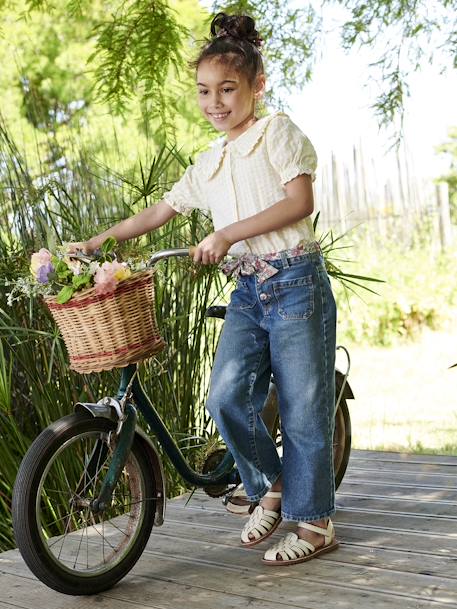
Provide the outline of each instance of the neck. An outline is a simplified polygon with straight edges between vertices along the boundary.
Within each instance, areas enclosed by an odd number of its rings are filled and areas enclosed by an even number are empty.
[[[257,121],[257,117],[253,114],[250,114],[249,116],[238,125],[237,125],[235,133],[227,134],[227,141],[231,141],[235,139],[245,131]]]

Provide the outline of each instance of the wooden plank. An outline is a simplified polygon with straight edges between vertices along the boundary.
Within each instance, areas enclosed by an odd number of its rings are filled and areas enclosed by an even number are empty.
[[[417,533],[413,531],[398,531],[390,527],[373,525],[373,526],[339,523],[337,514],[334,520],[338,535],[341,540],[348,543],[372,547],[391,548],[448,557],[457,558],[457,545],[455,541],[455,535],[451,533],[446,536],[440,534],[434,535],[430,533]],[[238,518],[223,514],[203,512],[199,510],[187,510],[171,509],[165,521],[176,526],[189,524],[197,528],[193,535],[198,535],[201,530],[209,526],[221,530],[233,532],[239,535],[242,525]],[[286,530],[293,530],[295,525],[291,523],[282,523],[276,534],[278,538]]]
[[[437,501],[450,503],[457,507],[457,495],[456,491],[438,488],[428,488],[421,486],[395,484],[379,483],[375,481],[355,482],[348,479],[343,481],[338,491],[339,495],[349,494],[354,495],[386,497],[393,497],[407,499],[411,499],[422,502]]]
[[[455,539],[454,529],[457,528],[457,514],[450,518],[434,518],[434,516],[391,513],[386,510],[383,512],[374,512],[367,513],[364,509],[351,511],[340,508],[332,519],[336,523],[346,523],[344,524],[383,526],[397,530],[420,532],[426,534],[430,533],[440,536],[448,536]],[[230,516],[223,506],[211,508],[211,503],[205,508],[204,512],[212,513]],[[186,507],[180,505],[176,507],[182,511],[194,510],[201,513],[201,508],[197,505],[193,506],[189,505]],[[239,518],[240,530],[245,522]]]
[[[383,515],[384,514],[422,518],[438,521],[444,519],[448,521],[457,521],[457,515],[454,502],[442,502],[438,501],[425,503],[421,503],[417,501],[402,500],[402,498],[390,497],[385,498],[376,496],[371,496],[364,494],[360,497],[356,494],[337,494],[337,514],[344,510],[358,512],[364,512]],[[184,500],[168,502],[167,509],[195,510],[199,511],[206,510],[233,518],[234,517],[241,522],[246,516],[233,514],[227,511],[221,501],[207,497],[197,497],[188,502]],[[442,513],[447,509],[448,513]]]
[[[386,469],[376,471],[365,469],[357,469],[353,468],[344,477],[344,482],[358,482],[360,483],[372,481],[375,474],[377,483],[381,483],[398,485],[419,486],[426,488],[444,488],[447,490],[457,491],[457,474],[424,473],[399,471],[386,470]]]
[[[101,609],[129,609],[132,605],[127,598],[107,598],[102,595],[88,596],[73,596],[61,594],[49,588],[31,576],[27,578],[23,576],[12,575],[8,573],[1,572],[0,587],[0,594],[6,606],[20,607],[26,609],[87,609],[95,607]],[[146,604],[140,601],[135,604],[135,609],[161,609],[161,604]]]
[[[13,598],[16,607],[27,609],[132,609],[201,609],[245,609],[247,605],[255,609],[287,609],[293,607],[308,609],[307,605],[290,605],[286,602],[273,603],[263,599],[259,601],[253,596],[247,597],[237,594],[235,590],[219,592],[218,590],[197,585],[182,584],[167,577],[148,577],[146,573],[141,576],[129,575],[113,589],[94,596],[69,596],[60,594],[47,588],[37,580],[28,580],[12,575],[2,575],[1,588],[2,595]],[[170,570],[179,579],[182,565],[177,570],[172,563]],[[155,559],[154,566],[160,569],[160,563]],[[150,569],[152,566],[149,561],[144,570]]]
[[[342,495],[337,494],[337,511],[344,509],[352,511],[365,511],[368,513],[410,514],[414,516],[432,516],[438,519],[445,519],[454,520],[456,516],[456,510],[453,504],[436,502],[420,503],[416,501],[405,500],[400,500],[393,498],[384,498],[361,496],[348,494]]]
[[[366,568],[360,568],[355,572],[353,581],[335,581],[334,576],[339,567],[317,560],[283,569],[273,569],[253,560],[252,549],[241,549],[250,562],[249,566],[237,564],[233,559],[233,555],[228,549],[224,555],[229,562],[220,563],[211,553],[203,559],[197,558],[195,548],[190,556],[184,556],[179,543],[169,548],[173,555],[151,552],[138,564],[134,575],[153,581],[158,577],[156,568],[161,569],[161,577],[182,585],[200,586],[214,591],[230,593],[267,602],[274,602],[277,606],[304,607],[311,609],[320,609],[324,606],[355,608],[360,607],[378,609],[401,605],[405,609],[417,609],[430,606],[432,600],[434,607],[457,607],[456,603],[449,597],[450,593],[447,587],[442,587],[443,581],[436,578],[425,577],[423,588],[419,583],[411,592],[410,582],[405,583],[401,591],[381,588],[376,582],[377,578],[375,573]],[[147,590],[141,594],[142,600],[148,602]],[[220,547],[216,546],[216,555],[220,557]],[[117,596],[122,590],[120,585],[116,590]],[[434,582],[441,584],[440,588],[433,586]],[[262,550],[256,550],[256,554],[260,557]],[[420,590],[424,597],[417,596]],[[212,603],[211,608],[219,606]],[[324,567],[328,571],[323,574]]]
[[[400,550],[371,547],[364,548],[342,542],[341,547],[338,551],[323,555],[318,560],[329,562],[338,570],[342,564],[349,564],[351,568],[365,566],[394,571],[398,580],[403,577],[402,572],[425,575],[433,575],[457,581],[457,574],[454,560],[450,557],[429,555],[425,559],[423,554],[417,553],[404,549]],[[171,530],[167,528],[157,529],[151,537],[148,547],[154,550],[155,537],[161,535],[173,538],[194,540],[197,538],[202,544],[213,544],[240,547],[239,538],[239,532],[228,531],[206,527],[198,530],[192,526],[187,531],[187,525],[177,524]],[[279,532],[272,537],[270,543],[277,541],[286,530],[282,528]],[[251,550],[257,549],[262,552],[269,546],[266,542]]]
[[[364,469],[375,474],[381,471],[403,471],[413,477],[421,473],[433,474],[447,476],[457,476],[457,471],[455,467],[447,465],[423,464],[416,464],[407,462],[391,461],[393,462],[377,461],[371,461],[369,462],[361,460],[361,461],[351,463],[348,467],[345,476],[350,475],[353,470],[356,471],[360,469]]]
[[[363,568],[359,565],[339,560],[345,549],[344,547],[326,556],[326,561],[311,561],[297,566],[293,576],[311,581],[317,578],[331,581],[333,585],[339,585],[343,589],[348,583],[366,590],[377,589],[402,594],[407,590],[410,596],[420,597],[425,596],[429,599],[428,587],[438,588],[445,594],[447,601],[457,603],[457,579],[413,573],[404,572],[400,574],[391,564],[387,569],[373,566]],[[155,555],[172,557],[204,562],[228,568],[247,568],[261,571],[265,568],[260,561],[267,546],[263,544],[248,550],[237,545],[206,540],[203,544],[201,539],[184,539],[172,532],[167,535],[153,534],[148,551]],[[444,597],[434,599],[444,601]]]
[[[427,606],[425,602],[433,601],[433,606],[456,607],[457,582],[446,578],[404,573],[384,571],[377,566],[363,567],[342,562],[338,557],[344,554],[344,547],[326,557],[326,561],[318,560],[288,568],[285,574],[282,569],[271,569],[261,564],[259,560],[265,548],[240,548],[238,542],[238,529],[232,536],[232,542],[236,540],[236,546],[231,547],[227,535],[223,535],[222,540],[214,540],[214,531],[204,526],[191,528],[189,537],[183,536],[183,528],[170,527],[171,534],[165,535],[164,530],[159,529],[152,535],[146,551],[131,577],[127,578],[113,590],[94,598],[107,597],[116,600],[145,603],[149,607],[181,607],[186,594],[192,593],[194,601],[197,596],[200,603],[187,607],[243,607],[247,596],[260,602],[250,606],[267,607],[266,601],[275,601],[269,606],[300,607],[316,608],[326,599],[327,603],[335,600],[334,607],[339,607],[340,595],[344,594],[344,607],[366,606],[362,601],[367,602],[375,609],[391,606],[401,602],[402,607],[420,608]],[[170,595],[170,585],[192,586],[192,590],[182,590],[182,596],[173,592],[173,603],[169,605],[156,605],[153,601],[162,601],[157,595],[157,581],[168,584],[166,593]],[[142,582],[131,588],[132,577],[146,577],[153,593],[152,598]],[[36,592],[30,597],[25,594],[25,600],[31,601],[26,607],[40,607],[41,596]],[[266,594],[257,584],[263,577],[275,588]],[[19,594],[23,583],[10,588],[14,591],[14,598],[24,602],[24,593]],[[234,578],[236,578],[236,597],[240,602],[235,604],[231,598]],[[302,602],[304,589],[311,599],[311,604]],[[201,532],[210,536],[210,540],[203,540]],[[45,589],[46,593],[61,598],[53,592]],[[46,607],[53,608],[46,597]],[[227,599],[221,598],[221,594],[229,595]],[[205,604],[205,600],[213,602],[218,604]],[[16,553],[16,564],[21,563]],[[125,585],[129,588],[124,597]],[[281,577],[273,584],[272,579]],[[89,606],[83,601],[82,607]]]
[[[425,555],[405,549],[397,550],[386,548],[366,547],[351,545],[343,540],[342,536],[338,531],[338,536],[342,541],[342,546],[338,551],[322,556],[319,561],[329,561],[333,564],[337,563],[336,570],[340,573],[341,566],[345,564],[350,567],[349,573],[358,573],[359,567],[374,567],[395,572],[395,580],[403,582],[403,572],[427,575],[435,575],[456,580],[455,560],[443,556]],[[205,545],[210,544],[220,549],[221,556],[225,557],[227,548],[232,548],[243,553],[248,551],[240,546],[239,537],[239,529],[232,530],[185,523],[174,522],[155,529],[148,544],[148,551],[157,551],[157,544],[162,543],[163,538],[167,539],[167,545],[179,548],[181,543],[191,542]],[[20,558],[18,551],[14,550],[10,553],[13,559],[6,562],[0,562],[0,568],[3,572],[31,577],[29,570]],[[266,542],[255,548],[251,548],[245,556],[254,555],[254,549],[263,552],[268,546]],[[272,536],[270,543],[277,541],[284,534],[285,530],[282,526],[280,531]],[[240,559],[236,557],[233,564],[238,565]],[[351,578],[345,574],[344,579]]]
[[[445,519],[451,521],[457,520],[457,513],[453,502],[434,502],[420,503],[416,500],[409,500],[393,497],[380,497],[373,496],[336,492],[337,514],[344,510],[358,512],[363,511],[370,513],[408,515],[424,518],[432,516],[438,519]],[[188,502],[189,496],[183,496],[173,501],[167,505],[174,505],[196,509],[207,509],[232,516],[223,505],[220,499],[211,498],[202,492],[193,496]],[[240,519],[244,517],[239,515]]]
[[[457,456],[441,455],[430,455],[382,451],[352,449],[351,451],[350,464],[355,461],[367,461],[376,462],[380,461],[391,462],[405,462],[419,464],[429,464],[449,466],[450,468],[457,467]]]

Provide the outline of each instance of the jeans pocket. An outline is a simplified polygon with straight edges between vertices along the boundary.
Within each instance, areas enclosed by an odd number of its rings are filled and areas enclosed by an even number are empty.
[[[285,280],[277,281],[272,283],[273,291],[278,307],[278,313],[281,318],[286,319],[308,319],[314,313],[314,289],[313,276],[312,274],[289,280]]]
[[[231,294],[231,299],[229,305],[230,308],[239,310],[253,308],[256,303],[255,295],[250,291],[247,281],[242,279],[238,279],[236,288]]]

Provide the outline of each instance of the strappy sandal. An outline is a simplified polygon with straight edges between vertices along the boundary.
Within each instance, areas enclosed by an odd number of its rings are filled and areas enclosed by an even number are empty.
[[[271,535],[279,525],[282,519],[281,517],[281,513],[263,508],[263,506],[258,505],[251,514],[249,519],[242,531],[241,536],[242,545],[247,547],[256,545]],[[270,491],[266,493],[265,497],[277,498],[281,497],[281,491]],[[250,539],[249,535],[253,535],[254,539]]]
[[[250,502],[246,495],[246,492],[242,483],[241,483],[226,495],[225,496],[222,501],[227,511],[233,514],[241,516],[249,516],[259,504],[259,502]]]
[[[298,522],[298,526],[320,534],[324,536],[324,545],[317,548],[307,540],[299,538],[297,534],[292,532],[287,535],[277,543],[265,552],[262,562],[269,565],[285,566],[304,562],[326,552],[330,552],[338,547],[339,543],[335,538],[334,528],[330,518],[326,528],[322,528],[305,522]]]

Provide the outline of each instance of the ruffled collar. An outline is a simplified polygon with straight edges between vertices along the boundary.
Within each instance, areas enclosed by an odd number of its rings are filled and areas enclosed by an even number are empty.
[[[205,167],[204,171],[206,179],[209,180],[215,175],[221,164],[225,154],[228,149],[236,156],[242,157],[249,155],[263,135],[270,121],[276,116],[284,114],[283,112],[279,111],[258,120],[250,127],[234,140],[228,142],[225,138],[222,140],[218,140],[214,146],[205,153]]]

